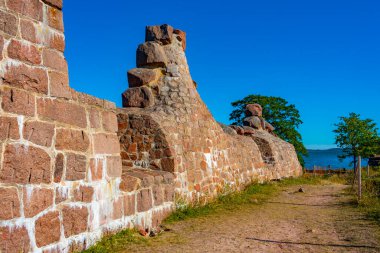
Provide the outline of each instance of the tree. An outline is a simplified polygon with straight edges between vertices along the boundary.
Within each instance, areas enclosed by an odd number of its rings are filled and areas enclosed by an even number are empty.
[[[361,119],[359,114],[354,113],[350,113],[348,117],[339,117],[340,121],[335,125],[336,129],[332,131],[335,133],[335,142],[338,147],[342,148],[343,152],[339,157],[339,158],[343,159],[347,157],[353,157],[354,165],[355,167],[357,158],[359,155],[364,158],[368,158],[373,155],[379,152],[379,147],[380,139],[378,133],[378,129],[375,122],[371,119]]]
[[[275,133],[281,138],[294,145],[299,160],[302,166],[304,166],[304,161],[303,156],[307,155],[307,151],[302,141],[302,137],[297,129],[303,122],[301,121],[299,112],[293,104],[289,104],[285,99],[279,97],[275,97],[256,95],[249,95],[242,99],[231,103],[234,108],[235,108],[230,115],[230,120],[232,120],[234,125],[243,125],[243,120],[245,117],[245,108],[247,104],[259,103],[263,109],[263,117],[276,128]]]

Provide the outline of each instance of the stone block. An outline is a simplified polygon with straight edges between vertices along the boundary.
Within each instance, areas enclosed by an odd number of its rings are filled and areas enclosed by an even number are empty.
[[[54,171],[54,182],[57,183],[61,182],[64,170],[64,155],[62,153],[58,153],[56,156],[55,160]]]
[[[131,88],[136,87],[140,87],[144,85],[147,85],[157,80],[160,75],[160,70],[156,69],[140,68],[135,68],[128,71],[127,74],[129,86]]]
[[[163,24],[165,25],[157,26],[147,26],[146,28],[146,32],[145,41],[158,41],[162,43],[164,45],[170,44],[172,40],[173,34],[173,27],[169,26],[171,25]]]
[[[53,205],[53,198],[54,194],[53,189],[36,188],[32,188],[28,185],[27,187],[23,189],[23,195],[24,211],[25,217],[29,218],[33,217],[44,210]]]
[[[87,231],[87,223],[89,212],[88,214],[88,209],[85,207],[75,207],[65,206],[62,211],[63,217],[63,221],[64,233],[66,238],[72,236],[72,235],[76,235],[81,233]]]
[[[137,210],[138,212],[142,212],[147,211],[153,207],[152,198],[152,193],[150,189],[141,189],[137,194]]]
[[[35,96],[25,91],[6,87],[4,87],[2,94],[2,107],[4,111],[12,113],[19,114],[27,116],[34,116],[35,112]]]
[[[123,205],[124,199],[123,197],[119,197],[119,198],[114,200],[113,205],[113,211],[112,218],[115,219],[119,219],[123,217],[123,210],[124,212]]]
[[[53,28],[55,29],[63,32],[64,31],[63,16],[62,11],[56,8],[52,7],[48,7],[47,10],[48,25]]]
[[[82,106],[65,101],[56,99],[49,99],[39,98],[37,101],[37,109],[39,116],[45,119],[53,120],[62,123],[80,127],[85,129],[87,126],[86,112],[83,106]]]
[[[83,131],[79,130],[69,129],[57,129],[56,132],[56,139],[55,146],[57,150],[71,150],[76,151],[85,152],[88,150],[90,143],[88,135]]]
[[[8,8],[8,9],[28,17],[39,21],[43,21],[43,4],[38,0],[6,0],[6,4]]]
[[[0,31],[2,31],[7,34],[15,37],[18,31],[18,27],[17,23],[18,19],[13,15],[6,12],[2,10],[0,10]]]
[[[86,156],[72,153],[68,153],[67,155],[66,166],[66,175],[65,180],[72,181],[81,180],[85,179],[86,173],[86,168],[87,163],[86,160]]]
[[[169,172],[174,172],[175,168],[175,159],[173,158],[162,158],[161,161],[161,166],[162,170]]]
[[[20,217],[20,202],[18,196],[17,188],[11,187],[7,188],[3,187],[0,187],[0,207],[1,205],[0,212],[0,220],[9,220],[15,218]]]
[[[38,247],[42,247],[51,244],[60,240],[61,230],[61,226],[59,217],[59,213],[58,211],[54,211],[46,214],[36,220],[35,225],[35,233],[36,243]]]
[[[161,205],[164,201],[164,192],[162,187],[160,186],[162,185],[156,185],[152,186],[152,188],[154,201],[154,205],[156,206]]]
[[[94,108],[90,108],[89,110],[88,108],[89,113],[90,127],[93,128],[97,129],[101,127],[101,122],[100,113],[98,109]]]
[[[40,68],[30,67],[24,64],[18,65],[6,65],[5,70],[3,83],[11,86],[23,89],[30,91],[44,94],[48,94],[48,79],[47,72]]]
[[[78,187],[80,188],[75,189],[74,192],[74,199],[75,201],[84,202],[90,203],[93,199],[94,191],[93,187],[89,186],[82,186],[82,185]]]
[[[174,202],[175,198],[175,189],[174,185],[166,185],[164,191],[165,196],[164,198],[166,202]]]
[[[135,196],[134,194],[132,195],[128,195],[124,196],[124,201],[123,205],[124,211],[124,216],[129,216],[135,214],[136,210],[135,200]]]
[[[100,180],[102,179],[103,171],[103,159],[92,158],[91,160],[90,158],[90,164],[91,180],[94,181]]]
[[[12,39],[9,45],[8,46],[8,56],[11,58],[29,63],[37,65],[41,63],[41,53],[39,49],[33,45],[29,44],[25,44],[20,41],[19,41]]]
[[[150,88],[146,87],[142,87],[130,88],[125,91],[122,95],[122,103],[123,107],[136,107],[143,108],[150,107],[154,105],[154,97],[152,92]]]
[[[94,150],[95,154],[119,154],[120,152],[120,146],[118,137],[114,134],[108,134],[101,133],[97,134],[93,135],[94,146]]]
[[[52,138],[53,140],[55,126],[52,124],[47,123],[38,121],[27,121],[24,126],[23,133],[24,139],[25,139],[34,143],[38,145],[49,147],[52,145]]]
[[[60,0],[41,0],[45,3],[49,5],[57,8],[58,9],[62,9],[63,5],[62,2],[64,1]]]
[[[30,184],[51,183],[51,164],[50,166],[51,159],[49,155],[43,150],[32,146],[27,146],[19,144],[8,144],[5,149],[4,154],[3,167],[0,173],[0,181],[8,183]]]
[[[115,113],[111,111],[103,111],[102,114],[102,121],[103,129],[106,131],[116,133],[118,129],[118,127],[117,118]]]
[[[20,22],[21,38],[34,43],[39,43],[40,41],[37,36],[37,33],[36,28],[34,22],[25,19],[21,19]]]
[[[64,57],[62,52],[58,52],[54,50],[45,48],[43,51],[42,55],[43,61],[43,65],[52,69],[63,72],[68,72],[68,68],[67,63]]]
[[[0,141],[3,141],[9,138],[15,140],[19,139],[20,137],[19,132],[18,119],[15,117],[7,117],[3,116],[5,117],[0,117]]]
[[[17,227],[13,227],[3,226],[5,227],[0,227],[0,252],[6,252],[6,253],[10,252],[14,253],[23,252],[31,252],[30,241],[27,229],[23,226]]]
[[[144,67],[148,66],[153,67],[165,67],[167,63],[167,58],[162,46],[155,42],[146,42],[143,44],[139,45],[139,46],[136,53],[136,63],[137,67]]]
[[[49,41],[45,41],[45,44],[49,47],[53,49],[55,49],[59,51],[64,52],[65,48],[65,37],[61,34],[55,33],[51,35],[50,36],[50,37],[44,39]]]
[[[106,158],[107,162],[107,176],[110,177],[120,177],[122,173],[122,165],[120,156],[112,156]]]
[[[141,188],[141,181],[139,178],[132,176],[124,174],[121,177],[120,190],[126,192],[131,192]]]
[[[182,44],[182,47],[185,52],[186,48],[186,32],[176,29],[173,32],[173,33],[178,35],[177,38]]]
[[[71,99],[72,95],[71,92],[71,88],[69,87],[69,83],[68,74],[54,71],[49,71],[49,77],[50,95],[54,97],[59,97],[64,98]]]

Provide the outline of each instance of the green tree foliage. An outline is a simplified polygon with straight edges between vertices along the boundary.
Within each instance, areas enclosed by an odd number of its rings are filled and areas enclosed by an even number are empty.
[[[243,120],[245,117],[245,108],[247,104],[259,103],[263,109],[263,117],[276,128],[275,133],[284,140],[294,145],[299,160],[302,166],[304,166],[304,161],[303,156],[307,155],[307,151],[302,141],[302,137],[297,129],[303,122],[301,121],[299,112],[293,104],[289,104],[285,99],[279,97],[275,97],[256,95],[249,95],[242,99],[231,103],[234,108],[235,108],[230,115],[230,120],[236,125],[243,125]]]
[[[354,165],[356,162],[356,157],[361,156],[364,158],[367,158],[379,152],[380,143],[380,139],[378,133],[378,129],[375,122],[371,119],[361,119],[359,114],[354,113],[350,113],[348,117],[339,117],[340,121],[335,125],[336,129],[332,131],[335,133],[335,142],[337,146],[343,149],[343,154],[338,157],[342,159],[348,157],[353,157]]]

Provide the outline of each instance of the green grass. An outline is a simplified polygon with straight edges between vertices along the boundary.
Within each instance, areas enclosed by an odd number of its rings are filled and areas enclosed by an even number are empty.
[[[104,238],[95,245],[84,251],[82,252],[87,253],[94,253],[115,252],[122,251],[124,248],[126,243],[139,244],[146,244],[148,243],[148,239],[140,235],[136,230],[130,229],[126,229],[116,234],[104,237]]]
[[[290,178],[279,181],[270,182],[262,184],[251,184],[242,191],[219,196],[216,200],[205,205],[190,205],[179,208],[166,219],[163,223],[170,223],[182,220],[204,216],[226,211],[232,211],[241,208],[245,205],[260,204],[272,197],[280,191],[282,187],[295,185],[310,184],[314,185],[318,184],[327,183],[332,177],[337,183],[336,175],[330,177],[326,177],[307,175],[297,178]],[[344,179],[339,181],[344,182]]]
[[[373,175],[369,177],[363,175],[363,179],[362,184],[363,185],[362,192],[362,198],[358,201],[358,205],[360,209],[366,213],[368,217],[374,220],[379,223],[380,223],[380,173],[376,172],[370,174]],[[363,174],[365,175],[365,171],[364,173]]]

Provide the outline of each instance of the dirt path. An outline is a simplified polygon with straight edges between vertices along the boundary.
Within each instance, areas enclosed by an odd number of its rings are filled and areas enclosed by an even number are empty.
[[[371,221],[365,219],[363,215],[349,205],[351,197],[343,192],[345,185],[319,185],[317,186],[304,186],[305,193],[297,193],[298,187],[285,188],[279,195],[262,205],[254,205],[245,207],[236,211],[178,222],[169,226],[172,230],[150,240],[150,245],[134,245],[125,252],[277,252],[380,252],[380,230],[378,225]]]

